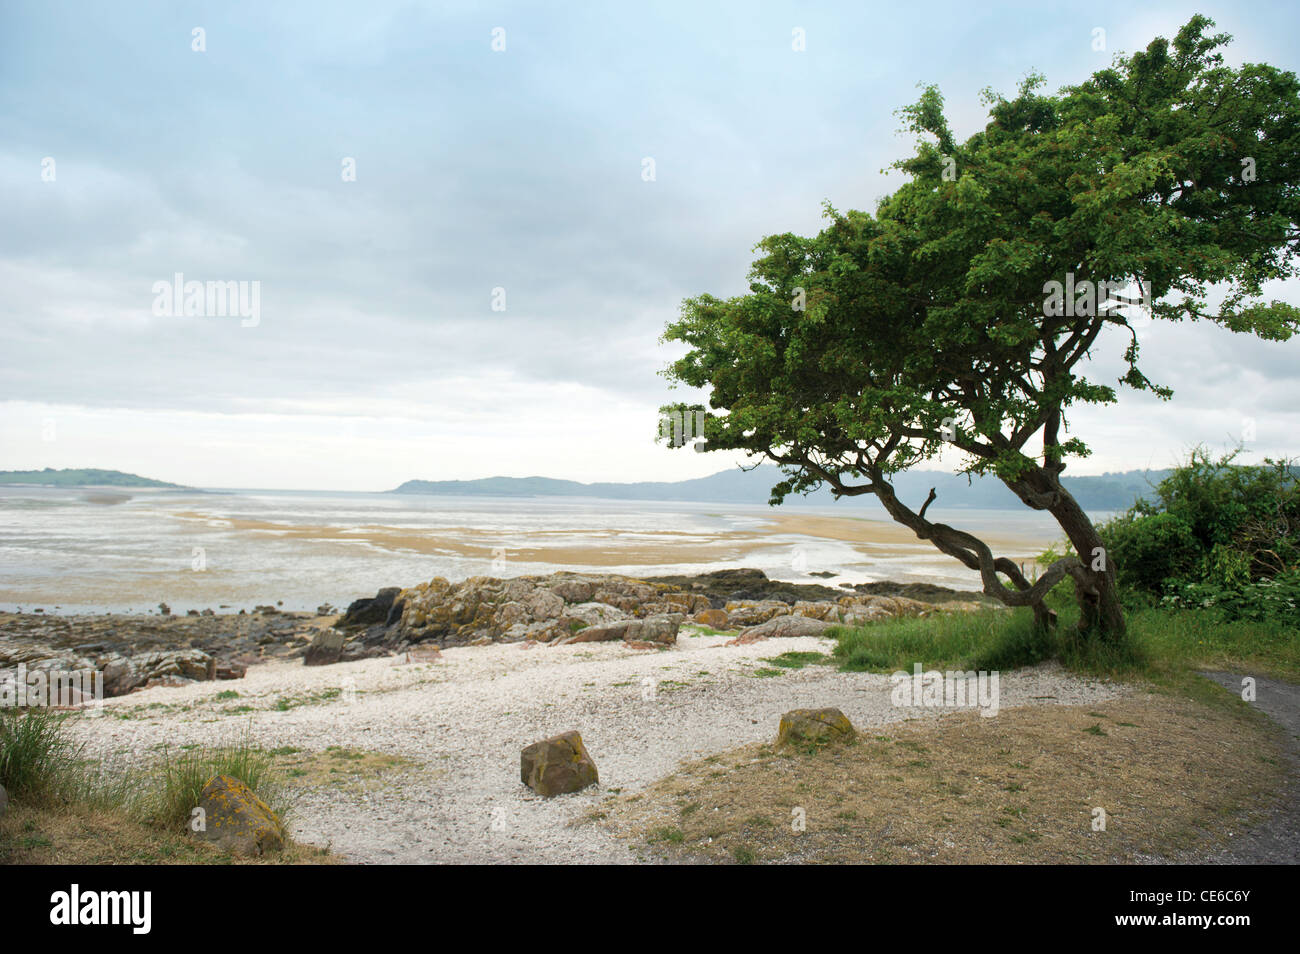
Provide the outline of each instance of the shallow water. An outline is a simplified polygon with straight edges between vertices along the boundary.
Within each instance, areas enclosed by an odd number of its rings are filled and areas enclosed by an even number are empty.
[[[575,569],[649,576],[745,566],[762,568],[770,577],[800,582],[927,581],[962,588],[978,588],[978,576],[916,539],[873,507],[860,505],[805,508],[738,504],[616,501],[585,498],[513,498],[276,491],[177,491],[0,487],[0,610],[44,608],[48,612],[148,611],[165,601],[175,611],[281,603],[285,609],[314,609],[325,601],[338,606],[388,585],[407,586],[439,575],[456,581],[475,575],[511,576]],[[1060,536],[1049,516],[1023,511],[954,510],[932,516],[989,539],[998,554],[1027,560]]]

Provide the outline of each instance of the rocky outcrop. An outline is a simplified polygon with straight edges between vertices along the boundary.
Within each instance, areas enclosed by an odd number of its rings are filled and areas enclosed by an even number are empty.
[[[836,708],[820,708],[816,709],[798,709],[785,713],[780,720],[777,745],[820,746],[834,742],[852,741],[856,736],[854,728],[843,712]]]
[[[698,595],[678,592],[671,588],[617,575],[554,574],[503,579],[477,576],[456,584],[441,578],[402,591],[398,599],[404,609],[399,621],[389,629],[388,642],[400,644],[434,641],[443,646],[531,640],[550,643],[617,640],[668,643],[676,639],[676,625],[683,614],[708,607],[708,600]]]
[[[728,645],[742,645],[768,638],[787,637],[820,636],[834,624],[824,620],[808,616],[783,615],[772,618],[765,622],[747,629],[737,638],[729,641]]]
[[[263,855],[283,847],[283,825],[271,808],[243,781],[229,775],[217,775],[206,784],[200,795],[197,836],[229,852],[242,855]]]
[[[215,658],[198,648],[160,652],[148,652],[127,656],[115,654],[100,661],[98,667],[103,673],[105,697],[124,695],[136,689],[157,686],[180,686],[199,681],[209,681],[217,678],[217,666]]]
[[[350,629],[381,624],[390,624],[400,617],[402,610],[401,605],[395,605],[401,591],[399,587],[390,587],[379,590],[375,597],[358,599],[352,602],[334,626],[341,629]]]
[[[578,791],[598,782],[598,772],[577,731],[570,731],[527,746],[521,753],[521,781],[532,790],[546,797]]]
[[[304,664],[308,666],[315,666],[331,664],[340,661],[344,646],[345,639],[343,634],[333,629],[327,629],[321,631],[315,638],[304,654]]]

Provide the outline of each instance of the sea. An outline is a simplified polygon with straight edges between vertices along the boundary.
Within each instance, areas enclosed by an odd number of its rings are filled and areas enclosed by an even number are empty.
[[[618,573],[641,577],[756,566],[775,579],[836,585],[869,581],[930,582],[962,589],[979,589],[978,576],[869,507],[818,507],[610,500],[580,497],[506,497],[266,490],[164,490],[125,488],[54,488],[0,486],[0,610],[58,613],[143,613],[210,609],[226,613],[268,604],[295,611],[344,606],[385,586],[408,586],[440,576],[455,581],[474,576],[510,577],[561,570]],[[1050,516],[1033,511],[952,510],[930,515],[996,543],[995,552],[1025,562],[1062,537]]]

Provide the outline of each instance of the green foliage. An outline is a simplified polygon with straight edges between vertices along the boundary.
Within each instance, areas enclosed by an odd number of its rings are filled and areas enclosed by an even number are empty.
[[[124,780],[109,778],[84,758],[84,745],[71,740],[64,717],[45,708],[34,707],[26,709],[0,709],[0,782],[14,799],[36,806],[47,806],[77,802],[94,806],[121,805],[127,798],[128,786]]]
[[[68,787],[68,779],[76,774],[81,748],[69,739],[63,721],[46,709],[33,708],[28,710],[0,709],[0,783],[13,797],[24,800],[43,801],[61,798]]]
[[[988,93],[989,122],[964,143],[954,140],[937,89],[901,111],[907,127],[920,137],[915,155],[896,164],[910,178],[871,214],[825,207],[826,227],[813,238],[772,234],[758,243],[748,294],[724,300],[707,294],[688,300],[663,337],[689,347],[665,372],[676,383],[710,390],[705,433],[707,449],[743,449],[783,464],[788,477],[773,488],[773,501],[827,482],[839,492],[861,492],[860,478],[879,479],[934,457],[949,442],[967,454],[969,470],[1014,480],[1029,469],[1089,453],[1082,440],[1057,434],[1071,404],[1115,402],[1115,386],[1086,379],[1076,368],[1109,325],[1130,336],[1123,384],[1170,396],[1140,370],[1130,284],[1141,282],[1155,320],[1203,319],[1272,340],[1286,340],[1300,328],[1300,308],[1261,299],[1262,284],[1295,274],[1300,198],[1300,85],[1294,75],[1260,63],[1228,68],[1220,51],[1230,38],[1207,33],[1213,22],[1196,15],[1177,33],[1052,96],[1039,91],[1043,78],[1030,75],[1012,100]],[[1092,295],[1048,307],[1052,283],[1086,286]],[[1205,301],[1215,287],[1227,292],[1221,308],[1212,314]],[[1024,445],[1042,433],[1042,454],[1030,457]]]
[[[1288,571],[1272,578],[1244,584],[1227,586],[1217,583],[1193,583],[1174,581],[1170,584],[1168,593],[1162,602],[1167,605],[1218,610],[1223,619],[1229,621],[1247,620],[1257,622],[1276,621],[1290,625],[1300,632],[1300,571]]]
[[[1198,447],[1184,464],[1159,483],[1149,498],[1099,528],[1121,585],[1153,597],[1162,597],[1170,605],[1218,609],[1223,619],[1277,619],[1300,624],[1300,481],[1289,463],[1272,461],[1260,466],[1237,465],[1235,451],[1215,459]]]

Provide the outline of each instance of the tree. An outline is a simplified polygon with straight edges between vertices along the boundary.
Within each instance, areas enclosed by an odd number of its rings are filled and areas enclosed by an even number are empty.
[[[772,504],[825,483],[836,496],[875,494],[894,519],[981,575],[984,591],[1010,606],[1031,606],[1040,625],[1049,624],[1045,594],[1066,576],[1073,581],[1083,631],[1099,639],[1119,639],[1126,630],[1111,561],[1091,520],[1059,481],[1069,459],[1090,453],[1084,441],[1068,434],[1067,412],[1075,405],[1115,403],[1116,387],[1088,379],[1079,367],[1107,327],[1122,329],[1126,372],[1117,384],[1172,396],[1139,369],[1140,320],[1208,320],[1235,331],[1283,342],[1300,329],[1300,308],[1261,297],[1264,282],[1294,275],[1300,234],[1300,101],[1296,76],[1265,65],[1225,66],[1220,51],[1231,37],[1205,34],[1213,22],[1197,15],[1170,42],[1163,39],[1053,96],[1039,92],[1044,79],[1031,73],[1012,100],[984,92],[990,119],[983,130],[959,144],[946,123],[941,94],[932,86],[900,113],[918,140],[914,155],[894,164],[911,178],[871,214],[823,206],[828,224],[813,238],[780,233],[758,242],[747,295],[723,299],[706,294],[687,300],[663,336],[690,349],[664,371],[673,382],[710,390],[704,449],[742,449],[778,463],[786,477],[772,489]],[[896,496],[890,475],[936,457],[946,445],[956,449],[967,473],[996,475],[1029,507],[1053,514],[1074,549],[1033,582],[974,535],[925,517],[935,493],[914,509]],[[1206,301],[1224,295],[1217,311]]]

